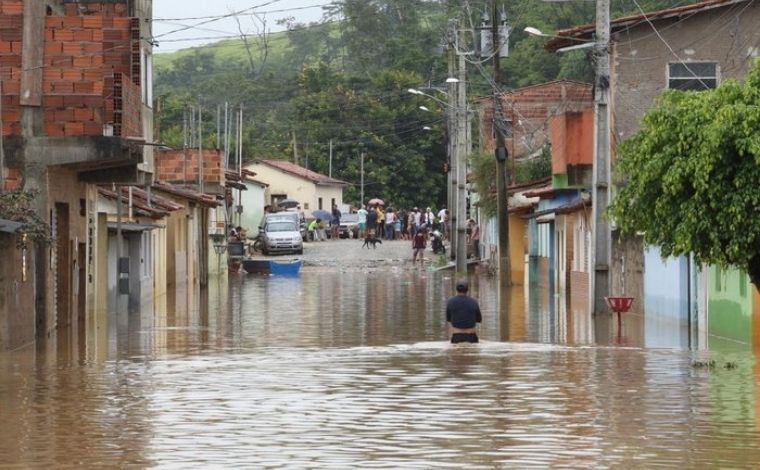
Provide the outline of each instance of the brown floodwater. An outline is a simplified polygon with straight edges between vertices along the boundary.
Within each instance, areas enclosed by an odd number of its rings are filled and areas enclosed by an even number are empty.
[[[489,468],[654,468],[750,468],[760,461],[760,371],[751,354],[691,351],[682,347],[682,333],[674,326],[672,347],[650,348],[639,318],[625,318],[621,332],[610,319],[593,321],[580,315],[527,304],[521,287],[499,303],[493,278],[475,278],[470,285],[484,312],[480,345],[453,347],[446,342],[443,305],[452,288],[451,273],[378,268],[344,270],[309,268],[294,278],[245,276],[201,293],[175,295],[156,311],[119,316],[81,341],[63,338],[42,346],[0,355],[0,467],[81,467],[408,468],[412,467]],[[694,361],[716,360],[715,368],[693,367]]]

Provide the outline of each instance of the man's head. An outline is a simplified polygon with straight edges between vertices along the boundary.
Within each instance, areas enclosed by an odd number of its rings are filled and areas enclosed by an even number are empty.
[[[465,279],[461,279],[456,282],[456,291],[459,293],[467,293],[469,289],[469,287],[468,283]]]

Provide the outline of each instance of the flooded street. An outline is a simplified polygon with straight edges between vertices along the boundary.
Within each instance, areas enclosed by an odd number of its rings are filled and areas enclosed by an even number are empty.
[[[314,261],[296,277],[244,275],[214,285],[199,297],[200,308],[156,312],[120,322],[104,335],[105,351],[95,356],[75,345],[54,344],[0,355],[0,466],[35,467],[63,466],[112,467],[385,468],[434,467],[466,468],[591,467],[597,468],[708,467],[751,468],[760,460],[760,371],[751,356],[689,351],[679,346],[680,331],[672,331],[673,345],[664,349],[645,348],[640,319],[626,317],[620,336],[609,319],[592,327],[589,321],[526,307],[522,287],[515,288],[506,308],[500,308],[495,279],[483,275],[472,278],[471,294],[480,300],[484,318],[479,346],[452,347],[446,340],[443,310],[454,281],[450,272],[421,269],[401,260],[389,263],[348,263],[342,267]],[[694,360],[716,360],[715,368],[693,367]],[[599,336],[599,330],[612,331],[612,337]],[[379,258],[392,255],[377,249]]]

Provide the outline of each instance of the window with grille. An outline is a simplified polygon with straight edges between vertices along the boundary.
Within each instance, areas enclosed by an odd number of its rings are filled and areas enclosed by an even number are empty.
[[[706,62],[686,63],[679,62],[668,64],[668,88],[673,89],[697,91],[716,88],[718,84],[718,70],[717,63],[713,62]]]

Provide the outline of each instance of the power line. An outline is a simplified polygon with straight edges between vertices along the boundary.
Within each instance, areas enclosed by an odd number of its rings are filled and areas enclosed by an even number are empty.
[[[189,25],[172,31],[153,36],[154,40],[158,38],[197,27],[231,17],[241,15],[262,7],[280,2],[281,0],[271,0],[264,3],[238,11],[210,18],[193,25]]]
[[[254,13],[249,13],[239,14],[236,16],[252,16],[265,14],[289,12],[318,8],[324,8],[331,4],[330,3],[326,4],[323,3],[307,6],[296,7],[262,11]],[[190,21],[214,19],[223,19],[229,17],[228,14],[220,14],[218,15],[214,15],[194,17],[168,18],[154,18],[150,21],[157,22],[186,21]],[[260,7],[252,7],[256,9]]]

